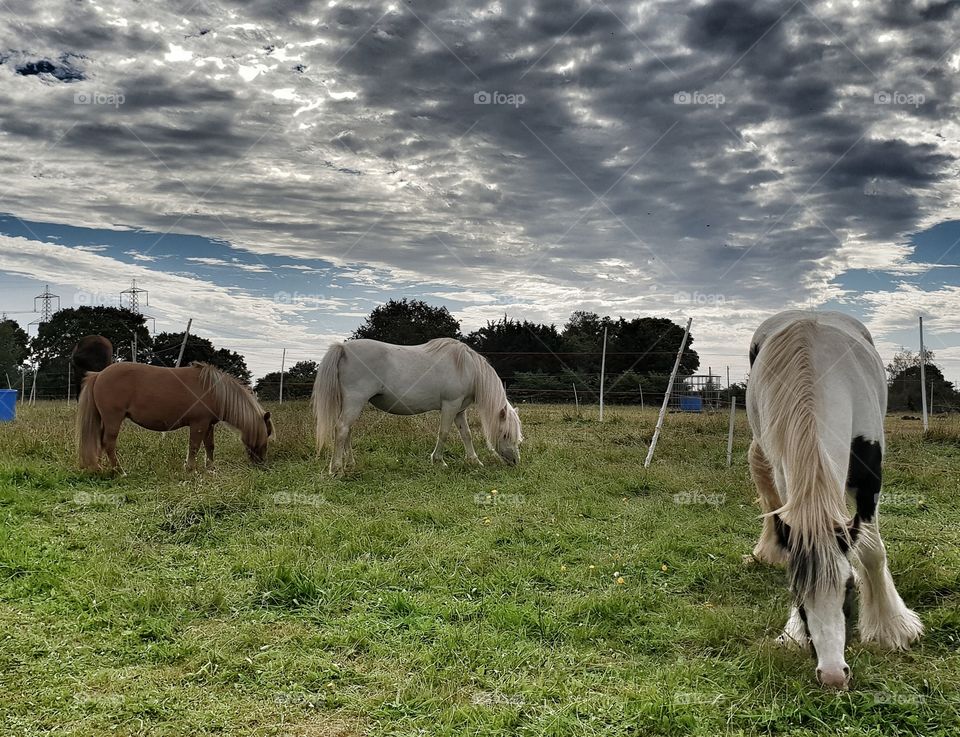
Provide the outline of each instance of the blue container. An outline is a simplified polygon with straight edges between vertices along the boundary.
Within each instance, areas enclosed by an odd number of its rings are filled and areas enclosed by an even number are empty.
[[[682,396],[680,399],[680,407],[681,411],[698,412],[702,412],[702,398],[698,396]]]
[[[14,420],[16,415],[16,407],[18,391],[9,389],[7,390],[0,390],[0,422]]]

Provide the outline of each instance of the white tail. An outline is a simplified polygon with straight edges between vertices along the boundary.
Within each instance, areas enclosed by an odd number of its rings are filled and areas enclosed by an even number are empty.
[[[332,445],[337,422],[340,416],[342,403],[339,370],[340,363],[346,352],[343,343],[335,343],[327,351],[318,369],[312,395],[312,405],[316,423],[316,436],[317,450],[319,454],[328,442]]]
[[[79,401],[77,420],[77,430],[80,460],[82,468],[95,471],[99,466],[102,447],[102,423],[100,414],[93,396],[93,390],[98,374],[97,372],[88,372],[83,380]]]
[[[839,561],[842,556],[836,536],[846,534],[845,481],[825,453],[817,420],[814,374],[810,359],[811,325],[808,321],[797,321],[767,340],[751,380],[762,386],[763,397],[761,414],[767,416],[767,428],[763,431],[764,441],[772,452],[771,461],[779,461],[783,468],[786,484],[786,501],[775,513],[789,526],[790,572],[795,593],[808,592],[812,589],[837,583],[834,579],[840,575]]]

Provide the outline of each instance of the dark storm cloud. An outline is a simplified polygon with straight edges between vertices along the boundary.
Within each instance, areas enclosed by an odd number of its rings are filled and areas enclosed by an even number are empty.
[[[85,78],[82,70],[76,66],[76,61],[72,55],[64,54],[60,59],[53,61],[48,59],[30,60],[20,63],[15,66],[16,73],[23,76],[48,75],[62,82],[71,82],[81,80]]]
[[[922,21],[940,22],[949,20],[954,12],[960,5],[959,0],[948,0],[944,2],[924,4],[907,2],[881,3],[875,8],[874,17],[888,26],[905,29],[915,28]]]
[[[912,186],[925,186],[939,181],[946,174],[946,166],[954,159],[950,156],[938,153],[933,144],[910,144],[902,140],[862,140],[854,146],[852,141],[847,145],[842,141],[833,142],[823,149],[831,156],[840,157],[848,147],[851,151],[833,168],[830,175],[838,186],[851,185],[858,186],[870,178],[879,177],[895,180]]]
[[[245,248],[375,265],[391,273],[479,288],[494,285],[544,310],[566,311],[570,288],[638,310],[648,292],[705,289],[725,294],[738,314],[803,300],[828,284],[852,257],[846,243],[855,237],[893,261],[903,255],[894,248],[938,206],[932,190],[952,185],[957,143],[944,121],[957,119],[956,74],[951,58],[953,3],[893,6],[717,0],[696,5],[517,1],[459,4],[435,0],[397,3],[243,3],[158,6],[130,3],[115,11],[95,11],[86,5],[11,6],[21,18],[6,29],[39,60],[82,53],[87,79],[69,86],[125,95],[122,106],[75,105],[71,95],[36,78],[1,78],[5,141],[25,148],[3,165],[17,185],[8,203],[33,211],[60,195],[75,217],[183,229],[228,239]],[[922,104],[883,104],[876,95],[897,92],[925,97]],[[947,130],[943,138],[932,137],[931,125]],[[56,150],[55,167],[43,157]]]
[[[783,31],[781,20],[796,7],[796,3],[742,3],[735,0],[717,0],[699,7],[691,13],[686,36],[691,46],[710,49],[730,49],[741,54],[765,40],[771,46],[781,43]]]

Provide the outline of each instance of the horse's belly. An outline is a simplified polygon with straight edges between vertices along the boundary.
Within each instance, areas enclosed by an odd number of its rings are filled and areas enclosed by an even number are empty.
[[[148,430],[160,432],[167,432],[185,427],[182,422],[177,423],[166,421],[162,421],[133,416],[131,414],[130,420],[137,425]]]
[[[411,415],[440,409],[439,400],[429,400],[423,397],[404,395],[398,396],[391,393],[384,392],[371,397],[369,401],[376,408],[389,413],[399,415]]]
[[[172,401],[164,402],[140,400],[132,402],[127,411],[127,416],[131,421],[140,426],[153,431],[165,432],[175,430],[191,424],[210,414],[208,408],[202,403],[195,400],[191,402],[183,401]]]

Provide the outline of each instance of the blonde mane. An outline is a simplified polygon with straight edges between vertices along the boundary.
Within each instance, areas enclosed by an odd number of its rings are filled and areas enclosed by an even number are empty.
[[[515,444],[522,441],[522,432],[514,410],[509,402],[501,380],[487,359],[462,342],[452,338],[436,338],[425,344],[424,351],[432,353],[450,352],[454,358],[455,366],[460,373],[469,369],[473,370],[474,403],[480,418],[486,445],[495,451],[499,435],[504,434],[509,441]],[[503,409],[507,410],[506,416],[500,416]]]
[[[250,389],[233,376],[207,363],[195,362],[190,364],[200,370],[199,381],[205,392],[212,395],[215,412],[221,420],[238,429],[244,437],[254,444],[259,445],[267,442],[267,431],[263,410]]]
[[[772,512],[790,526],[791,576],[797,590],[806,591],[826,585],[839,576],[839,549],[835,536],[846,531],[845,482],[824,451],[817,419],[816,377],[810,354],[813,341],[814,322],[804,319],[792,323],[768,339],[762,347],[751,381],[758,394],[762,445],[770,451],[770,461],[782,464],[786,479],[787,497],[782,507]]]

